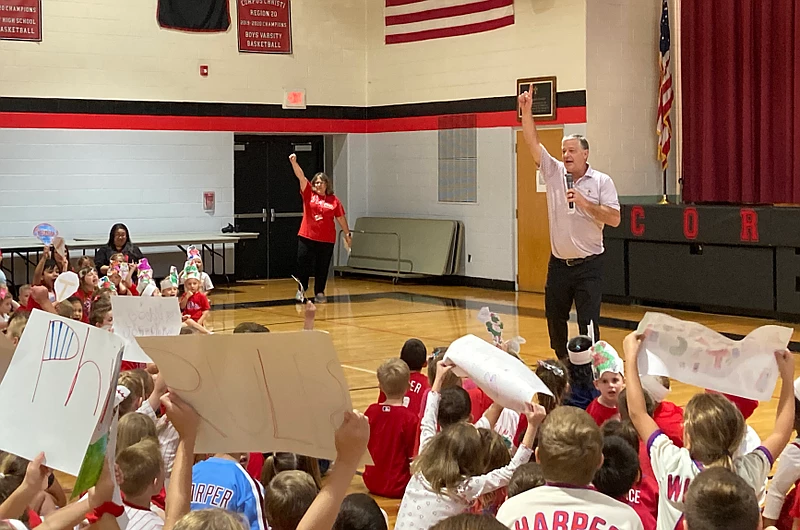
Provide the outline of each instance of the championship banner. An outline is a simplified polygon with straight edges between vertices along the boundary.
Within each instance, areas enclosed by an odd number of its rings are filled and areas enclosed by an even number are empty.
[[[238,41],[240,52],[275,54],[292,54],[290,0],[237,0]]]
[[[41,31],[41,0],[0,0],[0,40],[14,40],[39,42],[42,40]]]

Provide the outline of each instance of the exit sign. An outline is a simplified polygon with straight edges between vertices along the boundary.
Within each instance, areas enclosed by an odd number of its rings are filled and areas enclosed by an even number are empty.
[[[284,90],[283,109],[306,109],[306,95],[304,89],[294,90]]]

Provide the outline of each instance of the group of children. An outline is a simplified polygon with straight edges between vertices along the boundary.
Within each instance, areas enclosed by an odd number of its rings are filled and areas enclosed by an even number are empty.
[[[456,514],[473,514],[497,520],[492,523],[462,516],[459,528],[494,528],[493,524],[520,530],[571,529],[731,529],[754,530],[771,525],[787,530],[800,521],[800,498],[793,493],[800,480],[800,438],[788,445],[792,431],[800,429],[800,379],[794,383],[794,358],[789,351],[776,352],[781,390],[773,433],[762,441],[745,422],[758,402],[708,391],[693,396],[684,409],[665,399],[669,391],[670,379],[639,375],[635,368],[625,377],[625,365],[636,368],[641,338],[632,333],[624,340],[624,361],[612,346],[603,341],[584,348],[570,348],[569,365],[556,359],[538,361],[535,371],[554,396],[539,394],[522,414],[495,405],[470,379],[457,377],[443,360],[443,348],[428,356],[422,342],[412,338],[402,348],[400,358],[388,360],[378,368],[379,400],[365,411],[370,423],[369,449],[375,464],[366,468],[362,477],[371,494],[401,499],[396,528],[422,530],[450,525]],[[596,396],[584,410],[569,405],[571,386],[569,375],[574,365],[591,365]],[[768,483],[770,469],[782,452],[773,481]],[[428,376],[421,374],[428,362]]]
[[[337,458],[328,472],[328,462],[289,453],[237,453],[194,456],[199,417],[175,392],[169,392],[155,365],[124,366],[118,380],[119,414],[113,466],[107,465],[96,487],[70,505],[59,483],[45,466],[45,454],[30,462],[9,454],[0,454],[0,528],[59,530],[92,525],[105,530],[248,530],[387,530],[388,519],[372,496],[346,493],[367,449],[374,462],[363,470],[363,483],[372,494],[400,500],[395,528],[405,530],[568,530],[717,530],[728,529],[757,530],[769,525],[788,530],[800,519],[800,496],[794,494],[800,479],[800,438],[789,444],[792,431],[800,429],[800,380],[794,381],[794,358],[788,351],[775,353],[781,382],[774,432],[762,441],[745,423],[757,403],[708,391],[693,396],[684,409],[667,400],[670,380],[639,375],[636,367],[642,338],[632,333],[624,340],[622,357],[607,342],[569,348],[570,358],[541,360],[532,369],[553,395],[539,394],[519,412],[499,406],[471,379],[458,376],[445,358],[446,347],[431,351],[418,339],[407,340],[397,358],[387,360],[376,370],[381,395],[364,413],[347,413],[336,435]],[[106,277],[100,279],[89,258],[80,258],[73,268],[81,281],[76,295],[55,304],[55,282],[69,263],[47,255],[38,266],[33,287],[21,289],[16,307],[8,288],[0,285],[0,309],[7,337],[17,343],[27,320],[25,310],[37,307],[113,331],[110,296],[177,296],[180,282],[185,286],[180,302],[188,332],[204,332],[210,306],[204,291],[213,287],[191,253],[181,275],[174,271],[156,290],[147,260],[132,265],[113,257]],[[595,388],[585,410],[572,406],[570,374],[590,365]],[[233,333],[270,332],[264,325],[242,322]],[[313,329],[314,307],[308,304],[305,329]],[[114,501],[114,481],[120,486],[123,504]],[[516,348],[500,342],[506,354],[518,357]],[[773,462],[781,455],[773,481],[768,481]]]
[[[187,248],[187,259],[181,272],[172,266],[169,274],[157,287],[149,261],[145,257],[137,263],[129,263],[125,255],[120,253],[112,255],[104,277],[100,277],[93,259],[87,256],[78,257],[73,266],[67,258],[58,254],[52,246],[45,246],[34,273],[33,283],[20,286],[17,290],[19,300],[15,301],[8,285],[0,282],[0,331],[7,330],[15,318],[25,318],[32,309],[40,309],[111,331],[113,331],[112,296],[152,296],[179,297],[184,327],[200,333],[211,333],[208,321],[211,305],[207,294],[215,288],[209,276],[204,270],[201,256],[195,245]],[[74,272],[78,278],[78,289],[65,300],[57,301],[56,285],[59,275],[66,272]],[[179,293],[180,286],[184,292]]]

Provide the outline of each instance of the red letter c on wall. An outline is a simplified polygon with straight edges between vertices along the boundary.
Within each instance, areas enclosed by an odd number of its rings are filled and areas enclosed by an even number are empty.
[[[685,238],[693,240],[697,237],[699,229],[699,218],[697,210],[695,208],[692,207],[684,209],[683,220],[683,229]]]
[[[643,206],[633,206],[631,210],[630,226],[630,230],[633,235],[639,237],[643,236],[645,232],[645,223],[644,225],[645,213]]]

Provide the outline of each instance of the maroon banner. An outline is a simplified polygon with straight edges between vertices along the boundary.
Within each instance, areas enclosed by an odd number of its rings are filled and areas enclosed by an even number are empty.
[[[239,52],[288,54],[292,53],[290,0],[237,0],[238,36]]]
[[[0,40],[41,41],[41,0],[0,0]]]

